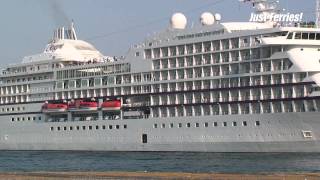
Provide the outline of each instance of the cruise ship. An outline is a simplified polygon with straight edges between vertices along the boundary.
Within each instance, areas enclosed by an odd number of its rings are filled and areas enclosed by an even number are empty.
[[[320,152],[320,29],[313,27],[303,27],[298,24],[288,25],[267,20],[263,22],[222,22],[221,14],[202,13],[199,25],[188,29],[186,17],[181,13],[175,13],[172,17],[168,28],[147,38],[140,43],[131,47],[124,57],[105,56],[89,43],[78,39],[74,26],[58,28],[42,53],[25,57],[21,63],[4,66],[0,77],[0,150],[66,150],[101,151],[179,151],[202,152]],[[277,3],[266,0],[245,0],[244,2],[253,3],[257,14],[270,14],[278,11]]]

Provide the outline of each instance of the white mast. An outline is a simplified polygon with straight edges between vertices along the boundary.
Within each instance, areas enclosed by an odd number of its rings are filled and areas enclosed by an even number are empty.
[[[250,3],[252,4],[256,14],[262,14],[267,15],[275,13],[279,13],[278,4],[279,6],[279,0],[238,0],[241,2],[246,3]]]
[[[319,28],[320,28],[320,0],[316,0],[316,27]]]

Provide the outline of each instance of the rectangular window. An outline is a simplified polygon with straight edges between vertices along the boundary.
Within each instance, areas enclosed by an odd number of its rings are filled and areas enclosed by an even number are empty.
[[[213,124],[214,127],[217,127],[218,125],[217,121],[216,123],[215,121]]]
[[[197,123],[196,122],[195,127],[199,127],[199,123]]]
[[[61,128],[59,127],[57,127],[57,129],[59,132]]]
[[[237,126],[237,122],[233,122],[233,126]]]
[[[244,120],[242,124],[244,125],[242,126],[247,126],[247,122],[245,121]]]
[[[127,125],[125,123],[124,128],[125,129],[127,129]]]
[[[154,128],[157,128],[158,127],[157,124],[154,124]]]
[[[113,128],[112,125],[109,125],[109,129],[112,129]]]
[[[297,32],[295,35],[295,39],[301,39],[302,35],[302,34]]]
[[[179,123],[178,126],[178,128],[182,128],[182,123]]]
[[[204,125],[204,127],[208,127],[208,123],[206,122]]]
[[[312,138],[313,136],[312,137],[312,132],[310,131],[302,131],[303,133],[304,138]]]
[[[104,125],[103,124],[102,129],[106,129],[106,126]]]
[[[256,121],[255,124],[256,126],[260,126],[260,121]]]
[[[118,125],[116,125],[116,129],[119,129],[121,127]]]
[[[78,126],[75,127],[77,128],[75,129],[80,130],[80,127]]]
[[[161,128],[165,128],[165,124],[163,124],[162,123]]]
[[[89,126],[89,130],[92,130],[92,126]]]
[[[302,33],[302,39],[307,40],[308,38],[308,33]]]
[[[187,127],[190,128],[191,126],[191,124],[189,123],[187,123]]]
[[[53,131],[54,129],[54,127],[51,127],[50,130]]]
[[[72,132],[73,128],[72,125],[71,127],[70,125],[69,130],[71,130]]]
[[[223,126],[226,127],[227,126],[227,122],[223,122]]]
[[[98,124],[96,127],[96,130],[100,129],[99,128]]]
[[[315,33],[310,33],[309,36],[309,40],[315,40]]]
[[[86,128],[86,126],[82,126],[82,129],[85,130]]]
[[[173,128],[174,126],[174,124],[172,123],[170,123],[170,128]]]
[[[67,127],[62,128],[64,129],[65,132],[67,129]]]

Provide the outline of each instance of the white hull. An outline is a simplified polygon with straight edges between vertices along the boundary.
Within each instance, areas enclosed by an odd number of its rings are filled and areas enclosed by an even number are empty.
[[[114,121],[110,120],[67,122],[52,123],[12,122],[8,121],[8,117],[1,116],[0,145],[0,150],[78,150],[111,151],[188,151],[211,152],[320,152],[320,123],[318,120],[320,113],[315,112],[313,113],[264,114],[258,115],[240,115],[218,116],[189,117],[179,118],[157,118]],[[312,131],[312,138],[304,138],[302,131]],[[142,143],[142,135],[147,134],[147,143]],[[261,126],[255,126],[254,123],[258,118],[261,122]],[[245,127],[240,125],[242,121],[247,121],[248,125]],[[232,121],[239,122],[237,127],[231,125]],[[222,122],[228,122],[227,128],[222,126]],[[186,127],[186,123],[191,123],[191,128]],[[183,127],[177,128],[179,123],[183,123]],[[212,126],[214,122],[218,123],[217,127]],[[204,127],[205,122],[209,124],[209,127]],[[174,124],[173,128],[170,128],[170,123]],[[195,127],[195,123],[199,123],[199,127]],[[154,128],[154,124],[158,124],[158,128]],[[76,126],[80,126],[80,130],[76,130]],[[83,125],[87,128],[85,130],[81,129]],[[118,124],[120,129],[115,129]],[[104,125],[107,129],[101,129]],[[61,127],[60,132],[56,128]],[[162,124],[166,124],[163,129]],[[112,129],[108,129],[111,124]],[[93,126],[90,131],[89,126]],[[49,129],[53,127],[53,132]],[[126,130],[123,125],[127,126]],[[97,125],[99,129],[95,129]],[[65,126],[67,130],[63,129]]]

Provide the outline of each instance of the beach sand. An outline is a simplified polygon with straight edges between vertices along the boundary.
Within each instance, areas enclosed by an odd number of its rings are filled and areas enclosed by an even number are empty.
[[[203,180],[207,179],[220,180],[320,180],[320,174],[254,174],[228,174],[206,173],[173,173],[139,172],[34,172],[32,173],[0,173],[0,179],[3,180],[69,180],[73,179],[88,180],[115,179],[123,179],[127,180],[136,179],[154,179],[158,180],[165,179],[190,179]]]

